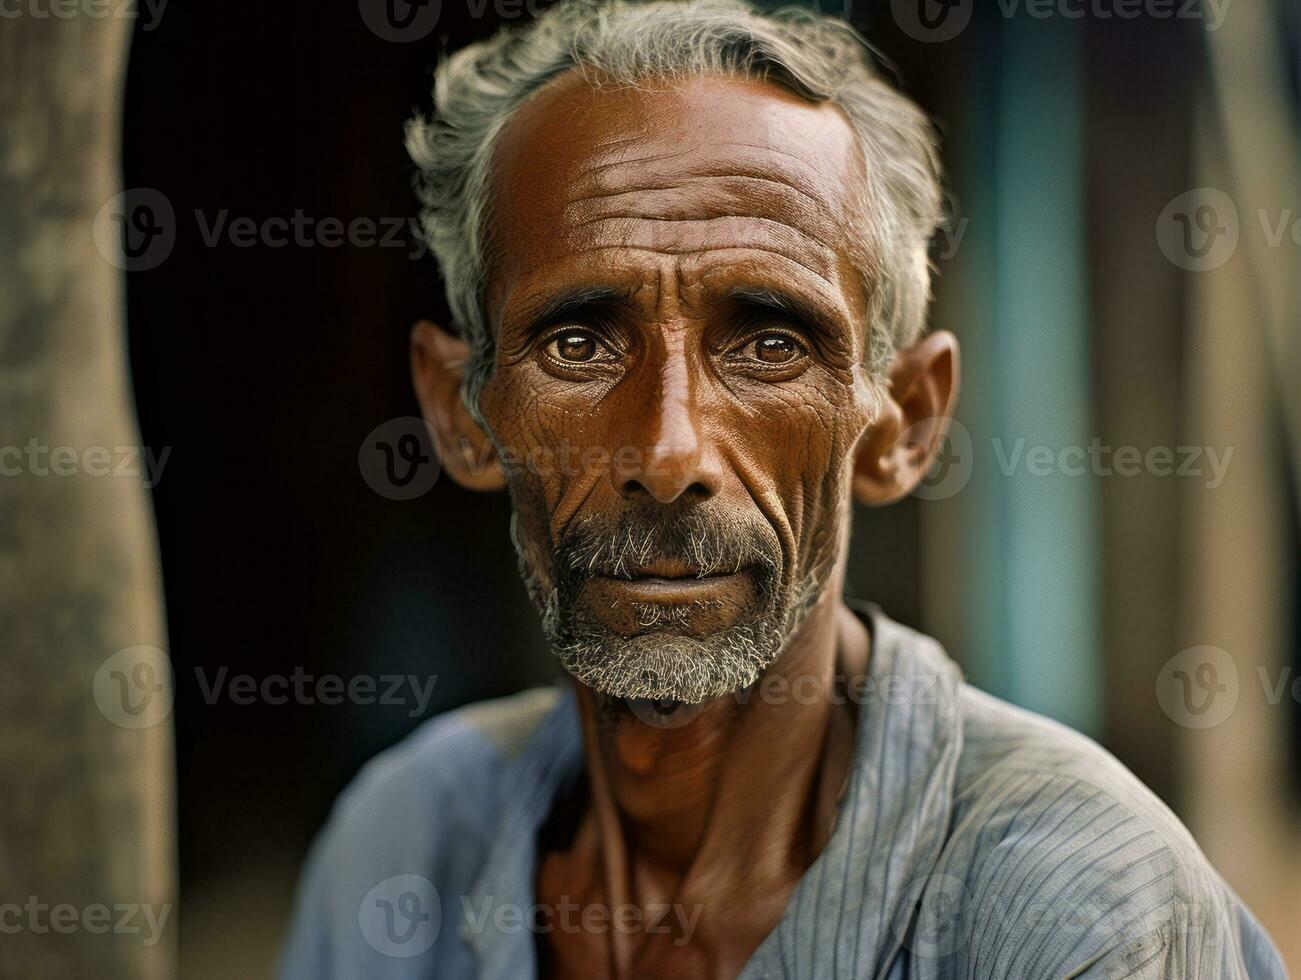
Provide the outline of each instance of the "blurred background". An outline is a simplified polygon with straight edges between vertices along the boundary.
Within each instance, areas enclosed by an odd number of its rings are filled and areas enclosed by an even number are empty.
[[[0,947],[0,975],[147,975],[210,978],[270,972],[302,856],[334,797],[364,761],[436,713],[556,676],[513,564],[506,497],[471,495],[426,467],[414,489],[385,478],[373,450],[378,437],[405,451],[400,420],[418,414],[407,369],[407,331],[418,317],[447,318],[436,266],[412,233],[412,171],[400,143],[404,119],[429,105],[431,70],[443,53],[546,6],[529,0],[457,0],[319,5],[114,4],[20,0],[0,23],[0,240],[11,258],[0,276],[0,695],[0,891],[177,904],[148,951],[112,936],[24,934]],[[934,244],[934,322],[961,339],[964,381],[956,424],[940,466],[913,498],[884,510],[856,512],[850,589],[941,640],[977,685],[1091,734],[1163,796],[1301,973],[1301,651],[1298,629],[1301,214],[1301,11],[1284,0],[893,0],[824,0],[818,9],[851,19],[942,131],[949,215]],[[171,670],[174,699],[113,703],[113,683],[144,689]],[[330,696],[319,679],[374,680],[373,697]],[[109,448],[114,474],[90,463],[89,445]]]

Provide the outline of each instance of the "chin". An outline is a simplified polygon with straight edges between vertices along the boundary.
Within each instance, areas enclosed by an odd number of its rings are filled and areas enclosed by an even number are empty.
[[[704,637],[654,629],[634,636],[624,636],[604,630],[583,630],[580,635],[560,636],[552,648],[564,668],[582,684],[608,697],[698,704],[740,691],[754,684],[779,656],[782,645],[780,634],[751,624],[729,628]]]

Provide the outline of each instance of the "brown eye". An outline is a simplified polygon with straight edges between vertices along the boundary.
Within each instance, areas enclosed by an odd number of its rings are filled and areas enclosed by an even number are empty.
[[[563,334],[556,338],[554,343],[557,356],[562,360],[572,362],[583,362],[591,360],[597,354],[597,342],[593,337],[587,334],[574,332]]]
[[[754,356],[761,362],[777,365],[789,363],[802,354],[802,349],[798,343],[785,335],[777,334],[768,334],[757,339],[754,343]]]

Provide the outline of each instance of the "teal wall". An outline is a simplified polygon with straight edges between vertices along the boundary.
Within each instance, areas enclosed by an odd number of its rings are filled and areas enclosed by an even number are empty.
[[[983,26],[999,35],[980,50],[998,54],[971,64],[967,117],[961,125],[966,171],[953,175],[968,222],[961,254],[964,322],[957,325],[965,353],[961,417],[971,432],[975,454],[957,552],[962,566],[963,660],[974,682],[998,695],[1094,734],[1101,724],[1096,489],[1091,475],[1035,475],[1026,468],[1025,452],[1034,446],[1089,446],[1092,435],[1084,214],[1082,32],[1079,23],[1058,18],[1041,21],[1020,17]],[[1021,457],[1010,475],[1003,471],[1021,444]]]

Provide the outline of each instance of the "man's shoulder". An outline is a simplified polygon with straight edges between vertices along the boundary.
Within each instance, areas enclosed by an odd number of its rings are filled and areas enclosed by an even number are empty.
[[[1278,976],[1269,972],[1242,972],[1240,964],[1252,965],[1252,947],[1264,941],[1261,963],[1269,960],[1268,941],[1171,810],[1116,759],[1091,738],[967,686],[963,693],[963,749],[955,779],[952,824],[935,876],[946,900],[965,909],[970,954],[982,975],[1086,975]]]
[[[1095,852],[1110,840],[1108,829],[1158,841],[1194,863],[1206,863],[1195,842],[1172,811],[1112,754],[1090,738],[1047,717],[1014,706],[970,686],[963,687],[963,745],[956,774],[954,792],[954,834],[960,836],[980,824],[986,845],[995,835],[992,828],[1004,827],[1022,843],[1070,841],[1074,853]],[[1039,829],[1040,834],[1022,834],[1028,822]]]
[[[464,894],[480,868],[492,840],[515,763],[543,733],[548,720],[562,707],[560,688],[532,690],[450,711],[426,722],[398,743],[369,760],[335,801],[327,821],[314,842],[301,879],[282,970],[287,977],[347,975],[337,964],[361,962],[374,953],[354,936],[359,909],[373,890],[387,882],[423,879],[438,892]]]
[[[1082,787],[1090,787],[1153,805],[1168,816],[1170,812],[1124,765],[1093,739],[1048,717],[1015,706],[970,685],[962,685],[962,750],[957,775],[957,794],[960,800],[980,799],[1012,780],[1026,790],[1036,790],[1045,781],[1066,781]]]
[[[414,826],[434,829],[454,821],[465,821],[474,828],[485,829],[477,817],[495,808],[506,769],[520,755],[561,700],[560,688],[534,688],[504,697],[473,703],[427,720],[399,742],[376,755],[364,765],[335,802],[326,829],[338,835],[373,834],[377,826],[388,824],[405,828],[403,837],[410,840]]]

